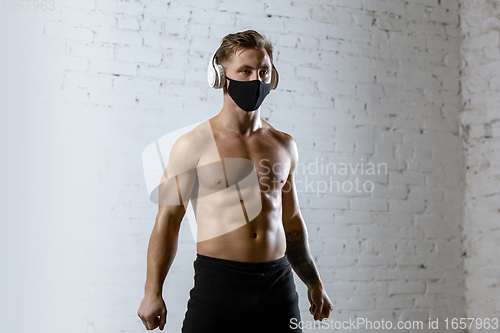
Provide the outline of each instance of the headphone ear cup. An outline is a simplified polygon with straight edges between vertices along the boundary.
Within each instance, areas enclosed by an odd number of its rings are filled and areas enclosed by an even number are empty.
[[[217,74],[215,69],[214,62],[215,53],[214,53],[209,62],[207,70],[207,81],[209,86],[214,88],[217,83]]]
[[[225,76],[225,71],[223,66],[219,64],[218,64],[213,68],[215,68],[217,84],[214,87],[214,88],[219,89],[224,87],[226,79]]]
[[[216,83],[216,74],[212,64],[209,63],[207,70],[207,80],[209,87],[214,87]]]
[[[221,82],[225,81],[220,79],[225,78],[224,74],[224,70],[223,67],[216,62],[216,52],[218,51],[215,51],[212,56],[208,65],[207,72],[207,77],[208,85],[213,88],[217,89],[221,88]]]
[[[276,69],[273,64],[271,78],[271,83],[270,81],[271,87],[270,85],[271,90],[275,90],[277,87],[279,79],[279,77],[278,73]]]

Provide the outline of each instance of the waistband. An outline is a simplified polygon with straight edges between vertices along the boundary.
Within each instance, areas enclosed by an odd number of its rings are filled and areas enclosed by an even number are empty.
[[[263,262],[247,262],[237,261],[219,258],[204,255],[197,253],[196,262],[207,263],[216,266],[227,267],[248,270],[257,270],[276,269],[289,264],[286,255],[280,258],[271,261]]]

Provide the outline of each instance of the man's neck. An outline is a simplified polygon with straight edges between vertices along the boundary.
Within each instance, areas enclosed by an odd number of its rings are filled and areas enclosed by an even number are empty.
[[[217,121],[218,125],[238,133],[243,136],[249,136],[253,133],[261,128],[262,124],[260,116],[260,107],[254,111],[248,112],[241,109],[236,105],[229,95],[225,94],[223,107],[220,113],[215,117]]]

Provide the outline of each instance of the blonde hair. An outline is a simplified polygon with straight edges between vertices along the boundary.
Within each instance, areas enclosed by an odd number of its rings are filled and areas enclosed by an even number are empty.
[[[239,48],[260,49],[264,49],[268,54],[272,65],[273,61],[273,46],[271,42],[262,35],[254,30],[245,30],[247,31],[239,32],[235,33],[226,35],[222,40],[221,44],[216,52],[217,63],[223,65],[233,57],[238,49]]]

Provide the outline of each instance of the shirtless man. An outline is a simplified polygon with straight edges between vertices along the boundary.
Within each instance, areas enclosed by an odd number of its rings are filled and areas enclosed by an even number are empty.
[[[212,74],[210,86],[223,88],[224,103],[221,112],[180,137],[171,148],[168,164],[159,186],[159,208],[148,249],[145,295],[137,312],[147,329],[165,328],[167,310],[162,295],[163,283],[176,254],[179,228],[190,199],[195,211],[197,226],[197,258],[194,263],[195,273],[195,285],[191,292],[182,333],[219,332],[300,332],[300,329],[291,330],[291,319],[299,320],[298,299],[290,266],[308,287],[309,310],[316,321],[328,318],[333,308],[309,250],[307,231],[299,206],[294,177],[298,161],[298,151],[294,139],[288,134],[278,131],[260,117],[260,105],[268,93],[277,86],[278,74],[273,64],[271,43],[254,30],[226,35],[208,67]]]

